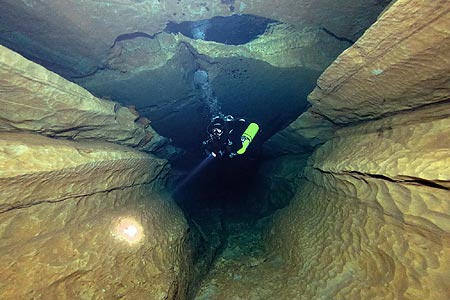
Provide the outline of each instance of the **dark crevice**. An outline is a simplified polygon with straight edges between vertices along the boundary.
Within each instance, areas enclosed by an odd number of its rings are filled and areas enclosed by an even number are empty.
[[[160,33],[157,33],[153,35],[148,34],[144,32],[134,32],[132,33],[128,33],[119,35],[115,40],[111,47],[112,49],[116,44],[116,43],[121,41],[134,39],[137,38],[141,37],[153,39]]]
[[[319,28],[321,29],[328,34],[336,39],[340,41],[343,41],[351,44],[352,46],[355,42],[353,40],[343,37],[338,36],[329,30],[324,27]]]
[[[320,115],[339,127],[344,127],[356,126],[370,122],[379,120],[396,115],[406,114],[412,111],[417,111],[423,109],[432,108],[436,108],[450,103],[450,99],[443,99],[443,100],[416,106],[395,111],[386,112],[376,117],[356,121],[352,121],[345,123],[337,123],[333,121],[329,118],[314,111],[316,113]],[[440,119],[444,119],[450,117],[450,113],[446,113],[439,116],[435,115],[429,118],[425,116],[420,120],[423,122],[427,122],[431,120],[435,120],[436,118]]]
[[[45,200],[36,200],[32,202],[21,204],[5,204],[0,206],[0,214],[8,212],[14,210],[18,210],[31,207],[38,205],[45,204],[51,204],[63,202],[68,200],[72,200],[79,199],[97,194],[109,193],[113,191],[119,190],[123,190],[134,187],[139,186],[150,184],[158,178],[154,177],[150,181],[141,183],[133,184],[125,186],[115,187],[109,189],[96,191],[90,193],[74,195],[69,195],[65,197],[59,199]]]
[[[115,47],[118,42],[126,40],[130,40],[141,37],[152,39],[154,39],[158,34],[159,36],[160,32],[153,35],[148,34],[144,32],[134,32],[132,33],[127,33],[119,35],[114,41],[110,48],[111,49]],[[100,66],[98,66],[86,73],[78,76],[70,76],[71,79],[81,79],[95,75],[98,72],[103,70],[107,70],[108,68],[105,63]]]
[[[450,187],[443,185],[447,182],[443,182],[443,184],[440,184],[434,181],[432,181],[421,178],[406,176],[405,175],[405,179],[398,182],[412,183],[410,184],[412,184],[425,186],[433,188],[443,189],[446,190],[450,190]]]
[[[18,210],[27,208],[32,207],[37,205],[58,203],[67,201],[80,199],[98,194],[107,194],[113,191],[124,190],[135,187],[140,186],[148,185],[152,184],[161,177],[166,168],[164,165],[156,170],[155,174],[150,178],[144,182],[134,183],[127,185],[113,187],[107,188],[100,190],[94,191],[90,193],[84,193],[69,195],[56,199],[37,199],[27,203],[9,203],[0,205],[0,214],[6,213],[13,210]],[[51,173],[56,173],[59,171],[53,171],[49,172],[42,172],[43,176],[45,173],[50,176]],[[84,167],[92,163],[87,163],[89,164],[78,166],[80,167]],[[72,169],[75,173],[77,168],[69,168]],[[23,178],[27,178],[29,176],[23,176]],[[130,160],[128,159],[120,159],[123,160]],[[114,160],[117,162],[121,160]]]
[[[84,74],[77,76],[70,76],[70,79],[81,79],[89,77],[93,75],[99,71],[107,69],[103,66],[100,66],[95,68],[91,71],[85,74]]]
[[[210,19],[206,19],[197,21],[188,21],[179,23],[169,22],[164,31],[168,33],[180,33],[192,39],[199,39],[207,41],[212,41],[229,45],[238,45],[245,44],[255,39],[266,31],[268,25],[274,23],[279,23],[279,22],[271,19],[250,15],[242,14],[244,15],[234,15],[226,17],[220,16],[214,17]]]
[[[442,181],[442,184],[438,183],[438,182],[416,177],[400,175],[395,178],[393,178],[383,175],[379,174],[375,174],[365,173],[357,171],[347,171],[335,172],[325,171],[318,168],[313,168],[323,173],[339,175],[349,175],[361,179],[367,183],[367,181],[363,178],[366,177],[373,178],[388,181],[393,183],[417,185],[446,190],[450,190],[450,187],[445,186],[446,182]]]
[[[332,124],[338,128],[344,127],[343,126],[343,124],[340,124],[336,122],[332,119],[326,115],[318,112],[319,111],[315,111],[313,106],[311,106],[311,108],[310,112],[315,115],[317,115],[321,117]]]
[[[195,60],[201,60],[201,61],[211,65],[219,64],[219,62],[215,61],[214,61],[206,55],[198,53],[192,45],[186,42],[182,41],[180,41],[180,45],[182,45],[186,47],[186,48]]]

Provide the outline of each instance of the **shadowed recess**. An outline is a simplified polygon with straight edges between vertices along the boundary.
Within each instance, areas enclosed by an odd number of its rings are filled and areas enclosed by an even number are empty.
[[[245,44],[255,39],[260,35],[264,33],[269,24],[280,23],[271,19],[245,14],[241,15],[234,15],[226,17],[220,16],[214,17],[210,19],[206,19],[197,21],[188,21],[179,23],[169,22],[164,32],[173,33],[180,33],[190,38],[216,42],[231,45],[238,45]]]

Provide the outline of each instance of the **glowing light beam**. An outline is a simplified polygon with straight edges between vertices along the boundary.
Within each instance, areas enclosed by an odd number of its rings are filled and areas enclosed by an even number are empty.
[[[174,195],[196,175],[210,163],[216,156],[216,154],[212,153],[214,154],[209,154],[206,158],[187,175],[175,189],[173,193]]]
[[[144,235],[143,228],[134,218],[130,217],[122,217],[115,223],[114,228],[112,234],[115,238],[126,242],[131,245],[137,243],[143,239]]]

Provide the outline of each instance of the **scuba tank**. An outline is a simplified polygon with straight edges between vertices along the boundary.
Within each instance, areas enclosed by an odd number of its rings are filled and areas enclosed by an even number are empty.
[[[242,146],[237,152],[237,154],[241,155],[245,153],[248,147],[259,130],[259,125],[255,123],[250,123],[249,125],[241,137]]]

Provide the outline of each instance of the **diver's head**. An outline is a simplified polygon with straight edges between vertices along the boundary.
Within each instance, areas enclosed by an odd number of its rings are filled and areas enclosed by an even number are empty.
[[[212,127],[211,133],[214,139],[220,139],[223,133],[223,126],[221,124],[217,124],[217,127],[216,124],[214,124],[213,129]]]
[[[213,119],[211,123],[208,127],[208,131],[212,138],[215,139],[220,139],[222,136],[225,130],[225,123],[223,119],[219,117],[217,117]]]

